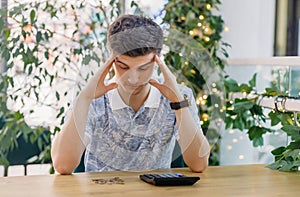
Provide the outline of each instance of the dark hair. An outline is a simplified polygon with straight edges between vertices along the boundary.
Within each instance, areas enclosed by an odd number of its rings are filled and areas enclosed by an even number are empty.
[[[154,52],[158,54],[160,53],[162,48],[163,42],[163,34],[162,30],[159,25],[149,18],[143,16],[135,15],[122,15],[115,20],[110,26],[108,30],[108,43],[110,48],[115,55],[120,55],[120,54],[129,56],[133,57],[145,55]]]

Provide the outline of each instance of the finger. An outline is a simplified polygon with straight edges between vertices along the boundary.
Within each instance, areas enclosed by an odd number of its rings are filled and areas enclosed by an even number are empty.
[[[152,79],[149,81],[149,85],[150,84],[158,89],[161,93],[163,95],[168,99],[171,101],[176,102],[178,100],[175,92],[171,89],[166,86],[164,85],[166,84],[162,84]]]
[[[106,91],[109,91],[118,87],[118,84],[114,82],[107,84],[106,87]]]
[[[105,70],[99,69],[102,70],[102,73],[100,77],[100,81],[104,81],[106,76],[109,72],[111,67],[112,67],[114,60],[114,58],[112,57],[104,64],[104,68],[103,69]]]
[[[157,80],[151,79],[149,80],[149,84],[155,87],[160,90],[162,89],[163,85],[156,81]]]
[[[163,62],[159,59],[158,55],[155,55],[155,61],[158,65],[161,71],[164,72],[165,72],[166,68],[165,70],[165,66]]]
[[[164,62],[162,62],[158,56],[157,54],[155,57],[155,61],[158,65],[160,68],[160,69],[164,75],[167,75],[171,73],[171,72]]]
[[[104,66],[105,70],[108,70],[109,72],[109,70],[112,66],[113,63],[115,59],[115,57],[111,56],[113,57],[111,57],[106,61]]]

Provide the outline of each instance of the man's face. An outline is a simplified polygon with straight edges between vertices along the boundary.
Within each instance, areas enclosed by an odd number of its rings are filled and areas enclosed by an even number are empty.
[[[155,55],[154,53],[150,53],[144,56],[132,57],[124,55],[121,55],[115,58],[114,67],[118,85],[124,91],[131,94],[137,94],[145,88],[149,81],[152,75],[154,67],[154,59]]]

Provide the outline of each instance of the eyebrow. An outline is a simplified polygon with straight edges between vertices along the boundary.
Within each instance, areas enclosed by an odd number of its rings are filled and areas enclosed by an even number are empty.
[[[148,63],[143,64],[137,67],[139,67],[140,68],[146,66],[154,61],[151,61],[153,60],[149,61]],[[130,66],[125,63],[117,59],[116,60],[117,62],[123,64],[128,67]]]

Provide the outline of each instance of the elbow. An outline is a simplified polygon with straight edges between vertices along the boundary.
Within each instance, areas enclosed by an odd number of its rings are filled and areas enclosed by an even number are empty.
[[[53,166],[56,172],[57,172],[62,175],[68,175],[72,174],[72,173],[74,169],[62,162],[53,162]]]
[[[208,157],[206,157],[199,159],[199,160],[191,165],[189,165],[190,170],[193,172],[197,173],[201,173],[205,171],[205,170],[208,166],[209,160],[208,162]]]
[[[200,166],[190,167],[191,171],[196,173],[200,173],[204,172],[204,171],[207,167],[207,165],[202,165],[204,166]]]
[[[80,161],[81,160],[71,154],[63,154],[59,152],[54,149],[52,149],[51,152],[52,164],[55,171],[62,175],[67,175],[72,174],[74,170],[78,165]]]
[[[52,164],[56,172],[57,172],[62,175],[67,175],[72,174],[74,169],[75,169],[77,165],[76,166],[77,162],[74,159],[66,157],[67,156],[57,155],[52,155]]]
[[[188,167],[190,168],[192,172],[199,173],[205,172],[204,171],[207,167],[209,165],[202,164],[204,165],[199,165]]]

